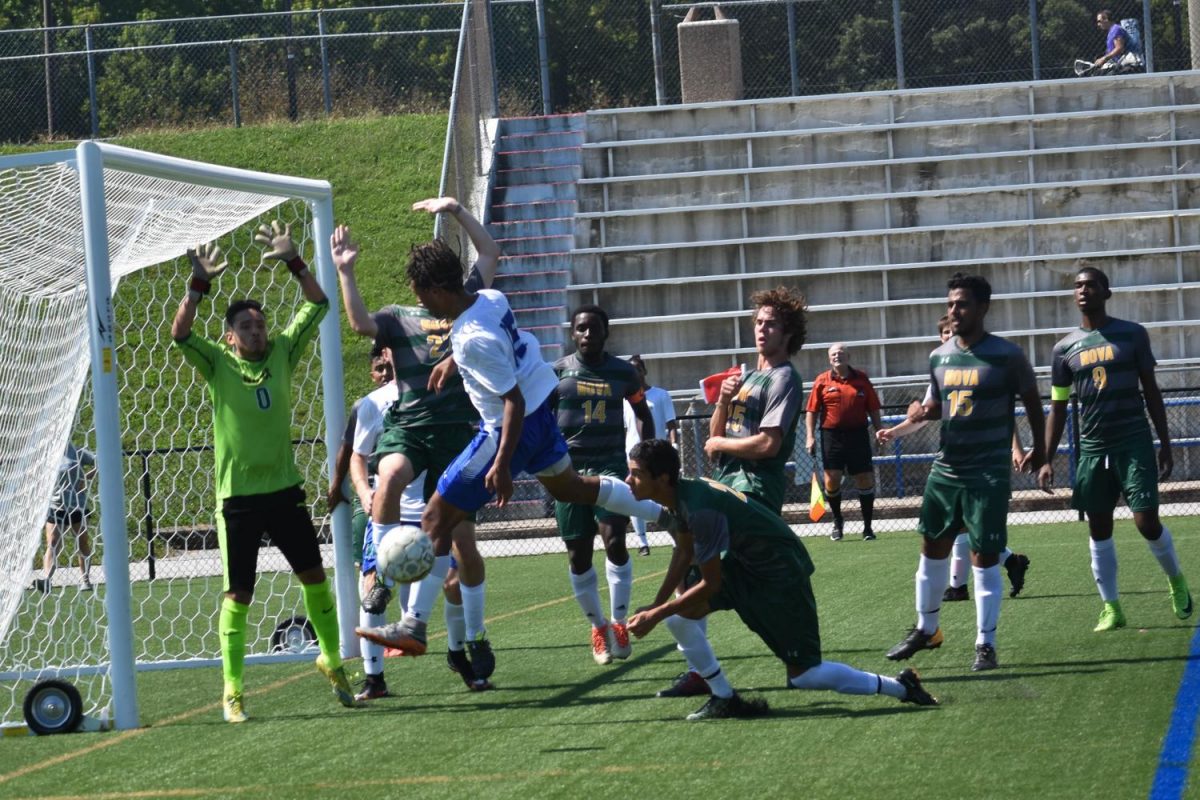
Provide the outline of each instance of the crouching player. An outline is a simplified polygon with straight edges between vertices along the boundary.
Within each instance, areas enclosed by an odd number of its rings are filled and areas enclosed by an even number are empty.
[[[937,705],[937,701],[923,688],[917,671],[908,668],[892,679],[822,659],[817,611],[810,581],[813,566],[806,549],[787,524],[759,502],[714,480],[681,478],[678,452],[665,440],[654,439],[641,442],[631,451],[628,482],[636,499],[656,501],[673,514],[671,533],[676,543],[668,570],[652,606],[639,609],[629,620],[629,630],[640,639],[664,621],[692,668],[706,680],[712,696],[689,720],[759,716],[767,712],[766,701],[742,699],[730,686],[699,622],[712,611],[733,610],[785,664],[790,688],[831,690],[846,694],[881,694],[920,705]],[[687,589],[671,600],[676,587],[686,583]]]

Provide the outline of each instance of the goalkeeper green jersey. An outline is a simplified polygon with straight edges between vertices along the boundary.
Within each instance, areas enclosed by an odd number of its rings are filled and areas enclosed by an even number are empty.
[[[212,408],[215,446],[215,480],[218,499],[274,492],[303,483],[294,462],[291,425],[292,415],[291,376],[306,347],[318,331],[318,325],[329,309],[328,301],[321,303],[304,302],[283,333],[269,340],[265,357],[257,362],[241,359],[228,347],[193,333],[176,342],[187,360],[207,381]]]

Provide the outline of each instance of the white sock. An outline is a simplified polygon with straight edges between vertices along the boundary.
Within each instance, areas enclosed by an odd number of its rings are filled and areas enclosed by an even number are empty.
[[[940,608],[943,596],[950,579],[950,558],[930,559],[922,554],[915,578],[916,590],[916,609],[918,617],[917,628],[927,634],[932,634],[938,629]]]
[[[675,639],[691,670],[701,675],[708,684],[711,692],[720,697],[731,697],[733,691],[723,673],[711,646],[699,625],[693,620],[674,615],[665,620],[666,625]]]
[[[950,581],[950,586],[957,589],[965,585],[971,569],[970,559],[969,536],[965,533],[961,533],[955,538],[952,554]]]
[[[646,521],[636,516],[631,519],[635,532],[642,547],[649,547],[646,529]]]
[[[606,559],[606,576],[610,593],[610,607],[612,619],[623,624],[627,618],[632,589],[633,575],[633,563],[630,557],[624,565],[618,566]]]
[[[801,675],[789,681],[790,685],[798,689],[817,690],[830,690],[845,694],[865,695],[883,693],[895,697],[903,697],[906,693],[905,688],[894,679],[859,670],[842,663],[825,661],[815,667],[810,667]]]
[[[976,645],[995,644],[995,634],[1000,614],[1003,585],[1000,564],[986,568],[973,567],[977,621],[977,634]]]
[[[575,597],[581,609],[594,628],[602,628],[607,622],[603,613],[600,598],[598,592],[598,578],[594,568],[589,568],[587,572],[580,575],[568,572]]]
[[[362,658],[364,675],[379,675],[383,674],[384,647],[364,638],[359,638],[360,651]],[[359,608],[359,627],[378,627],[387,623],[386,614],[371,614]]]
[[[998,564],[1002,566],[1006,563],[1008,559],[1014,555],[1013,551],[1010,548],[1006,547],[1002,552],[999,557]]]
[[[464,611],[462,605],[452,603],[447,599],[444,606],[444,616],[447,632],[448,649],[456,651],[464,650],[466,631]]]
[[[1147,540],[1148,547],[1158,561],[1164,572],[1169,577],[1174,577],[1180,574],[1181,570],[1177,557],[1170,532],[1164,524],[1160,537],[1156,540]]]
[[[406,618],[425,623],[429,621],[434,604],[442,592],[442,586],[450,567],[451,556],[447,555],[435,557],[433,568],[427,576],[414,584],[410,597],[410,604],[405,615]]]
[[[1114,541],[1111,537],[1107,540],[1099,541],[1089,538],[1089,547],[1091,555],[1091,564],[1093,575],[1103,602],[1116,602],[1119,598],[1117,583],[1118,567]]]
[[[598,506],[621,516],[632,517],[639,517],[650,521],[657,522],[662,512],[662,506],[650,500],[637,501],[634,497],[631,490],[625,483],[610,476],[601,476],[597,502]]]
[[[486,631],[484,626],[485,596],[485,581],[481,581],[478,585],[468,586],[462,583],[460,577],[460,588],[462,597],[467,641],[473,641],[479,638],[483,638]]]

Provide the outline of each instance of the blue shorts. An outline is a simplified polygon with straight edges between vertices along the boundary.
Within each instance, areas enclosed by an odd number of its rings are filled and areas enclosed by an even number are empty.
[[[492,467],[502,433],[498,430],[480,431],[462,453],[453,461],[440,478],[437,485],[438,493],[453,506],[468,512],[477,511],[490,501],[494,495],[484,485],[486,474]],[[511,462],[511,471],[514,476],[521,472],[535,474],[554,466],[568,456],[567,446],[547,401],[525,417],[521,435]]]

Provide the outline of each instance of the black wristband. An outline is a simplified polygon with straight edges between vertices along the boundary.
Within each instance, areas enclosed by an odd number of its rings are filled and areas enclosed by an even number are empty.
[[[206,295],[211,290],[211,282],[194,275],[189,284],[189,292],[195,292],[202,296]]]
[[[292,274],[299,277],[307,271],[307,266],[304,260],[298,255],[286,262],[287,267]]]

